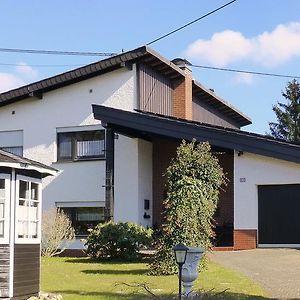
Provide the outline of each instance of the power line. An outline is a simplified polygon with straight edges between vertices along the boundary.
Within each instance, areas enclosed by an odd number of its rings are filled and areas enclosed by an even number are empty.
[[[28,49],[8,48],[0,48],[0,52],[15,53],[37,54],[50,55],[60,55],[79,56],[111,56],[116,55],[116,53],[104,52],[91,52],[73,51],[69,51],[49,50],[44,50]]]
[[[220,10],[233,3],[238,0],[233,0],[229,2],[202,16],[180,27],[166,34],[151,41],[146,44],[146,45],[150,45],[160,40],[165,38],[166,37],[171,35],[197,22],[202,19],[203,19],[212,14]]]
[[[256,75],[267,76],[277,77],[288,78],[300,79],[300,76],[289,75],[285,74],[280,74],[263,72],[251,71],[235,69],[223,68],[214,67],[210,66],[198,65],[191,64],[190,66],[198,68],[208,69],[213,70],[223,71],[239,73]]]
[[[190,64],[189,66],[193,67],[198,68],[213,70],[229,72],[239,73],[257,75],[264,76],[268,76],[285,78],[289,78],[300,79],[300,76],[289,75],[287,74],[269,73],[265,72],[251,71],[236,69],[222,68],[209,66],[201,65]],[[81,63],[83,64],[61,64],[53,65],[35,64],[27,65],[25,66],[34,67],[80,67],[85,65],[85,63]],[[21,64],[5,63],[0,63],[0,66],[22,66]]]
[[[9,63],[0,63],[0,66],[15,66],[20,67],[24,66],[33,67],[78,67],[86,65],[86,63],[78,64],[64,64],[50,65],[38,64],[34,64],[26,65]]]

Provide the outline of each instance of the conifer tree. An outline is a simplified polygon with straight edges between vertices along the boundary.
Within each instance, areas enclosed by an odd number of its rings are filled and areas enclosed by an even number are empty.
[[[288,83],[286,89],[282,92],[282,96],[286,99],[286,103],[279,102],[273,106],[273,110],[275,113],[277,118],[277,122],[269,122],[270,132],[273,137],[283,139],[290,142],[300,143],[300,83],[295,79]]]

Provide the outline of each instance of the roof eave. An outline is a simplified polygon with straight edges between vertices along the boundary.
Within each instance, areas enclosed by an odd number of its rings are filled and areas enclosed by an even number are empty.
[[[119,110],[98,105],[93,105],[93,112],[96,119],[102,120],[104,124],[116,129],[121,128],[128,131],[133,130],[140,133],[156,135],[169,138],[192,140],[194,138],[199,141],[206,141],[215,146],[241,151],[247,152],[293,162],[300,163],[300,146],[285,142],[274,140],[264,136],[233,129],[220,127],[198,122],[194,122],[145,113],[137,113]]]

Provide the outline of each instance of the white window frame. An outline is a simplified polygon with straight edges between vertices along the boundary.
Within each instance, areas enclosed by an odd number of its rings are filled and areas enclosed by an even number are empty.
[[[10,182],[11,176],[8,174],[6,174],[0,173],[0,179],[4,179],[5,181],[5,191],[4,210],[4,237],[0,237],[0,244],[9,244],[9,240],[10,224]]]
[[[21,175],[17,175],[16,178],[16,208],[15,229],[15,243],[18,244],[37,244],[41,243],[41,220],[42,192],[42,188],[41,183],[43,182],[39,179]],[[29,183],[31,188],[31,183],[35,183],[38,184],[38,225],[37,234],[38,234],[37,238],[22,238],[18,236],[18,222],[20,214],[19,205],[19,199],[20,181],[30,182]]]

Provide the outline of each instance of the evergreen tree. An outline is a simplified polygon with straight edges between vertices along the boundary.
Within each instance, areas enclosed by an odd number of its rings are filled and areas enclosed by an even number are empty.
[[[177,149],[177,155],[172,161],[166,172],[167,182],[167,196],[164,202],[164,218],[159,238],[157,240],[157,253],[153,261],[150,265],[150,273],[154,275],[164,275],[176,273],[178,269],[172,249],[177,243],[183,243],[188,246],[203,247],[208,250],[211,246],[211,238],[215,235],[212,229],[213,225],[213,216],[217,205],[220,186],[225,183],[225,179],[222,168],[218,165],[218,159],[212,155],[209,143],[197,143],[194,141],[190,143],[183,142]]]
[[[272,108],[276,115],[277,119],[277,123],[271,122],[269,124],[270,129],[272,137],[283,139],[287,141],[292,142],[300,143],[300,83],[295,79],[290,82],[287,85],[284,92],[282,92],[282,96],[286,99],[286,103],[280,103],[280,102]]]

